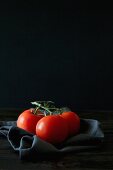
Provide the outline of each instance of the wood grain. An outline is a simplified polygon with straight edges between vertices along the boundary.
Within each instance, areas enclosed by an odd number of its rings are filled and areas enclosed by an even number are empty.
[[[105,138],[104,142],[101,147],[101,148],[95,150],[76,153],[70,153],[66,154],[63,156],[55,159],[49,160],[40,160],[34,163],[28,162],[23,162],[19,159],[18,155],[14,152],[7,141],[6,139],[0,138],[0,170],[21,170],[35,170],[39,169],[44,170],[57,170],[55,169],[71,170],[75,169],[76,170],[101,170],[99,169],[106,170],[112,170],[113,168],[113,112],[108,112],[104,111],[100,112],[97,111],[93,112],[82,112],[78,113],[81,118],[97,119],[101,122],[101,126],[105,134]],[[21,109],[12,109],[8,110],[1,110],[0,113],[0,120],[16,120],[19,113],[20,113]]]

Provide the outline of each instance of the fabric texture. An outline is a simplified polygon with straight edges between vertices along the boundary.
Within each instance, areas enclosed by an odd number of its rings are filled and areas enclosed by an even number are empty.
[[[64,154],[65,153],[71,152],[75,152],[86,151],[90,149],[94,149],[100,147],[102,143],[104,138],[104,134],[102,131],[100,122],[96,120],[92,119],[81,119],[81,126],[79,134],[69,138],[62,143],[58,145],[53,145],[49,143],[42,140],[36,136],[21,129],[16,126],[16,121],[0,121],[0,135],[1,137],[5,137],[7,139],[14,151],[18,153],[21,160],[36,160],[42,158],[48,157],[49,156],[51,157]]]

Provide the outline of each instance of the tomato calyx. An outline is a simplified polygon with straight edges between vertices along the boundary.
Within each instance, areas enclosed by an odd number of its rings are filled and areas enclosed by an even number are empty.
[[[32,114],[38,116],[45,116],[43,112],[40,112],[42,111],[37,108],[31,108],[29,109],[31,113]]]

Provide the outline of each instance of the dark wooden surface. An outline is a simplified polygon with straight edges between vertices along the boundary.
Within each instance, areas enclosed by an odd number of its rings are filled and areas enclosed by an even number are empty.
[[[113,112],[108,112],[104,111],[100,112],[96,111],[97,112],[82,112],[77,114],[79,114],[81,118],[91,118],[99,120],[101,122],[101,126],[105,134],[105,139],[103,144],[101,148],[97,150],[88,151],[77,153],[70,153],[63,156],[59,158],[57,158],[53,160],[41,160],[36,162],[38,163],[24,162],[20,161],[18,156],[13,150],[10,146],[6,139],[4,139],[0,138],[0,170],[21,170],[39,170],[37,169],[44,170],[54,170],[58,169],[69,170],[75,169],[76,170],[94,170],[100,169],[104,170],[113,169]],[[8,110],[1,110],[0,113],[0,120],[16,120],[18,115],[21,111],[14,109],[10,110],[6,109]]]

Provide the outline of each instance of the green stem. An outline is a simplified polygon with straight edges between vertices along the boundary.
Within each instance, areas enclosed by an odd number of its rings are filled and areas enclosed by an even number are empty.
[[[45,110],[50,113],[51,116],[52,114],[52,113],[48,108],[43,106],[39,103],[35,102],[31,102],[32,104],[38,106],[38,108],[41,108]]]
[[[56,111],[58,113],[56,114],[61,114],[62,113],[62,109],[61,108],[57,108],[52,104],[55,102],[49,101],[35,101],[30,103],[36,106],[37,106],[34,113],[35,115],[36,113],[39,108],[43,110],[44,111],[44,115],[46,116],[46,112],[50,114],[48,115],[52,115],[52,113]]]
[[[50,113],[51,116],[52,114],[52,112],[46,107],[41,106],[41,108],[45,110]]]

